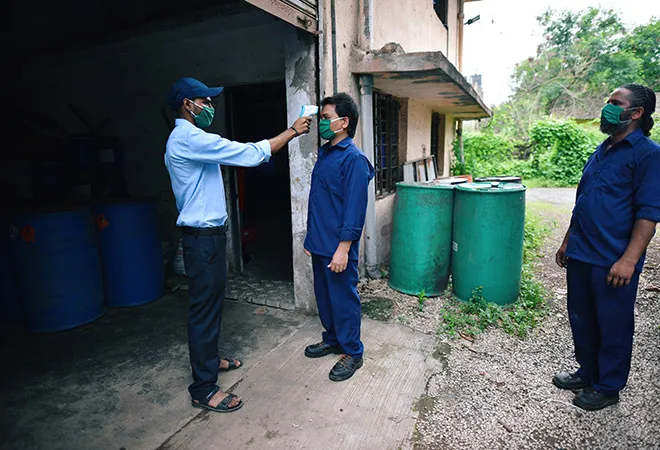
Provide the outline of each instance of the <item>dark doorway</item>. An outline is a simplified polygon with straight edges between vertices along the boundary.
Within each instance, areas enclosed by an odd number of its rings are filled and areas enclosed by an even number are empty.
[[[292,254],[292,235],[289,160],[287,149],[283,149],[266,163],[254,168],[237,168],[238,198],[241,221],[241,239],[243,250],[244,271],[249,275],[264,280],[293,281]],[[231,139],[243,142],[254,142],[275,136],[287,128],[287,113],[285,82],[270,83],[226,88],[227,101],[228,133]]]

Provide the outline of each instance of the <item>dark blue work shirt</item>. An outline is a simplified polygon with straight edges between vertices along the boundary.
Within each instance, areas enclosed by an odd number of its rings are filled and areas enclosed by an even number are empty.
[[[635,221],[641,218],[660,223],[660,145],[645,137],[639,128],[608,150],[610,138],[604,141],[590,157],[585,166],[577,192],[577,197],[571,221],[570,234],[566,255],[573,259],[605,268],[609,268],[622,257],[630,241]],[[638,272],[642,272],[645,256],[643,255],[635,266]]]
[[[332,258],[341,241],[353,241],[348,255],[350,260],[358,260],[359,244],[365,220],[369,183],[374,176],[374,169],[365,155],[353,142],[352,138],[346,138],[333,147],[328,143],[320,148],[317,161],[313,171],[309,199],[307,233],[304,246],[310,253]]]

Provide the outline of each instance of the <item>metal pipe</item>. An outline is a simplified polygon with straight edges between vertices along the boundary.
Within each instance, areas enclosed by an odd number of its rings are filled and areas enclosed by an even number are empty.
[[[316,97],[319,102],[325,95],[326,67],[325,55],[326,51],[327,34],[322,31],[325,30],[325,4],[321,5],[319,1],[318,10],[318,15],[317,19],[318,27],[318,32],[316,42],[316,53],[317,61],[316,74],[317,76]],[[320,144],[320,139],[318,143]]]
[[[360,82],[361,131],[362,145],[362,149],[365,154],[371,163],[375,166],[374,145],[373,114],[373,75],[360,75]],[[375,182],[373,179],[369,184],[368,201],[365,222],[365,246],[366,270],[369,277],[374,278],[381,278],[378,261],[376,211]]]
[[[332,52],[333,80],[333,94],[337,94],[338,90],[337,60],[337,54],[336,21],[336,17],[335,0],[331,0],[331,18]]]

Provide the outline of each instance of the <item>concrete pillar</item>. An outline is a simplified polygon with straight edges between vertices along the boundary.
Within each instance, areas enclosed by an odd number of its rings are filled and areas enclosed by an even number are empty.
[[[292,220],[295,307],[298,310],[315,313],[317,309],[313,288],[313,278],[310,258],[305,255],[303,245],[306,234],[308,203],[312,171],[317,157],[318,143],[318,129],[313,124],[311,133],[289,142],[290,181]],[[285,75],[287,99],[287,114],[289,125],[298,119],[302,104],[318,104],[317,93],[317,68],[315,38],[312,34],[301,30],[293,29],[285,47]]]

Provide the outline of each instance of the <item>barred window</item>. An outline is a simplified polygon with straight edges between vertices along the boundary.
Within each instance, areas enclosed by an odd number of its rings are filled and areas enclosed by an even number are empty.
[[[400,106],[397,98],[374,90],[374,135],[375,157],[375,168],[376,174],[375,178],[376,196],[382,196],[394,192],[396,183],[401,180],[401,170],[399,164],[399,116]]]

